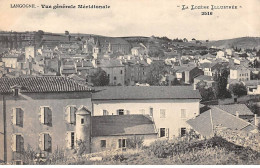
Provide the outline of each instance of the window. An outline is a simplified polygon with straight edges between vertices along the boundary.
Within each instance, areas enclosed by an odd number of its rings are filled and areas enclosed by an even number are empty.
[[[140,114],[145,115],[145,109],[141,109],[139,110]]]
[[[23,126],[23,112],[21,108],[13,108],[13,125],[22,126]]]
[[[75,124],[76,120],[76,114],[77,108],[74,106],[69,106],[66,108],[67,118],[68,123],[73,124]]]
[[[41,107],[41,123],[46,125],[50,125],[52,122],[52,115],[51,111],[49,107]]]
[[[123,70],[122,71],[121,69],[120,74],[123,74]]]
[[[118,109],[117,111],[117,115],[124,115],[124,109]]]
[[[110,79],[110,74],[106,75],[108,76],[108,79]]]
[[[19,92],[19,89],[15,88],[14,91],[14,96],[18,96]]]
[[[24,148],[24,140],[22,136],[23,135],[14,134],[12,137],[12,150],[15,152],[22,152]]]
[[[75,147],[75,133],[73,132],[67,132],[67,136],[68,148],[70,149],[74,149]]]
[[[115,75],[114,80],[116,80],[116,76]]]
[[[43,151],[51,151],[51,146],[52,148],[51,142],[51,138],[50,134],[46,133],[42,133],[41,135],[40,133],[40,141],[39,139],[40,143],[40,149]]]
[[[101,148],[106,148],[106,140],[101,140]]]
[[[186,118],[186,109],[181,109],[181,118],[184,119]]]
[[[151,106],[150,111],[150,116],[153,116],[153,108]]]
[[[85,119],[81,118],[81,124],[84,124],[84,120]]]
[[[109,115],[109,114],[107,110],[103,110],[103,115]]]
[[[119,139],[118,142],[118,147],[121,148],[125,148],[126,146],[126,139]]]
[[[158,131],[158,137],[169,137],[169,128],[159,128]]]
[[[164,109],[160,109],[160,118],[165,118],[166,116],[166,110]]]
[[[181,136],[182,137],[186,135],[186,128],[181,128],[181,134],[180,132]]]

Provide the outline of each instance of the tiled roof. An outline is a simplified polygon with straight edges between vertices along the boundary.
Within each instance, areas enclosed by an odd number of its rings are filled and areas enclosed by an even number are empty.
[[[217,108],[218,108],[227,112],[233,115],[236,115],[236,111],[237,113],[238,111],[239,115],[252,115],[253,117],[254,113],[252,112],[251,112],[249,108],[244,104],[232,104],[230,105],[219,105],[211,106]]]
[[[154,123],[148,116],[140,115],[109,115],[107,116],[92,116],[92,136],[96,137],[99,136],[123,135],[143,135],[156,134],[156,129],[155,131]]]
[[[213,81],[213,77],[205,75],[201,75],[193,79],[200,80],[209,81]]]
[[[21,91],[19,92],[27,93],[31,92],[32,93],[53,92],[63,92],[84,91],[88,91],[92,90],[90,88],[86,86],[80,85],[74,81],[74,80],[62,77],[56,77],[58,76],[53,77],[47,76],[49,77],[27,77],[7,78],[0,78],[0,93],[11,93],[12,91],[11,87],[17,85],[21,86]]]
[[[112,99],[117,100],[140,99],[144,100],[145,99],[199,99],[201,98],[200,94],[198,90],[193,90],[193,87],[189,86],[146,86],[142,87],[138,86],[115,86],[111,87],[99,87],[95,88],[96,92],[94,93],[93,94],[92,99],[95,100],[108,100]]]
[[[213,135],[213,127],[218,126],[229,128],[235,130],[251,131],[255,129],[256,129],[256,127],[250,123],[242,119],[230,114],[227,112],[217,108],[213,108],[201,114],[195,118],[193,119],[188,120],[187,123],[196,131],[203,136],[209,137]]]
[[[121,60],[112,59],[110,60],[101,60],[99,65],[97,66],[106,68],[109,67],[124,67],[124,65],[119,61]]]

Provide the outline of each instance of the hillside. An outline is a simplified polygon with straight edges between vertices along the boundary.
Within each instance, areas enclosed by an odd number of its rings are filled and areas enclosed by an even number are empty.
[[[238,48],[242,48],[247,49],[245,48],[251,49],[255,48],[259,50],[260,48],[260,37],[240,37],[242,38],[227,39],[225,40],[211,41],[207,43],[203,43],[208,47],[215,46],[219,48],[231,48],[233,46]]]

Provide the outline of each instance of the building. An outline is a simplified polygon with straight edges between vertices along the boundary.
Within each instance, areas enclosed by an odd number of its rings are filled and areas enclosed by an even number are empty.
[[[105,87],[95,88],[96,92],[92,94],[93,112],[93,116],[114,115],[128,115],[139,114],[148,115],[152,117],[158,132],[158,136],[164,138],[171,138],[184,135],[189,127],[186,123],[187,120],[199,115],[199,104],[201,97],[198,91],[189,86],[122,86],[115,87]]]
[[[125,83],[125,68],[121,61],[120,60],[112,59],[110,60],[100,60],[96,67],[98,67],[105,71],[109,78],[109,85],[124,85]]]
[[[192,128],[194,130],[202,136],[205,137],[211,137],[215,135],[215,130],[217,126],[228,128],[232,130],[236,130],[248,132],[255,132],[256,129],[257,131],[257,126],[254,125],[230,113],[219,108],[213,107],[213,108],[201,114],[195,118],[188,120],[187,122]]]
[[[97,152],[126,148],[128,144],[127,144],[129,140],[134,139],[143,139],[144,143],[155,140],[157,137],[157,131],[155,127],[154,123],[151,118],[147,115],[108,115],[104,116],[92,116],[92,135],[91,144],[92,144],[91,148],[93,153]]]
[[[228,105],[219,105],[211,106],[212,108],[216,108],[224,111],[228,113],[238,117],[247,121],[251,120],[254,116],[254,113],[244,104],[230,104]]]
[[[125,62],[122,63],[125,65],[125,84],[128,85],[134,85],[136,83],[144,83],[146,82],[149,71],[149,64],[148,64],[143,60],[139,60],[134,59],[130,60],[126,60]]]
[[[235,79],[239,81],[249,81],[250,79],[250,73],[251,73],[250,69],[247,68],[243,66],[232,66],[230,69],[230,77],[228,78],[233,79]]]
[[[34,58],[36,55],[36,50],[34,46],[29,46],[25,47],[25,59],[27,59]]]
[[[82,108],[92,111],[91,98],[91,90],[89,87],[80,85],[72,80],[61,77],[19,77],[17,78],[0,78],[0,94],[1,98],[0,103],[0,130],[2,134],[0,134],[0,159],[10,163],[18,164],[22,162],[24,158],[23,152],[27,150],[29,147],[38,153],[40,152],[47,156],[56,150],[56,148],[74,148],[76,140],[90,138],[86,131],[83,131],[84,121],[85,116],[80,113]],[[79,124],[77,129],[76,119]],[[77,118],[75,118],[76,113],[78,111]],[[77,134],[76,131],[80,131]]]
[[[178,71],[176,71],[176,76],[178,80],[181,80],[185,82],[183,83],[190,84],[194,82],[194,78],[198,76],[203,74],[203,71],[198,68],[199,67],[191,66],[182,66],[178,68],[176,67],[174,68]]]
[[[194,87],[196,87],[199,82],[205,82],[205,86],[208,88],[212,87],[216,81],[214,81],[212,76],[202,75],[199,76],[195,78],[194,79]]]

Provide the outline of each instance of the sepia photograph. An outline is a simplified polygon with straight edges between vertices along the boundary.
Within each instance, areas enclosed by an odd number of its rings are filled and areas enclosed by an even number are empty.
[[[260,11],[260,0],[83,0],[0,0],[0,167],[10,165],[147,165],[260,165]]]

